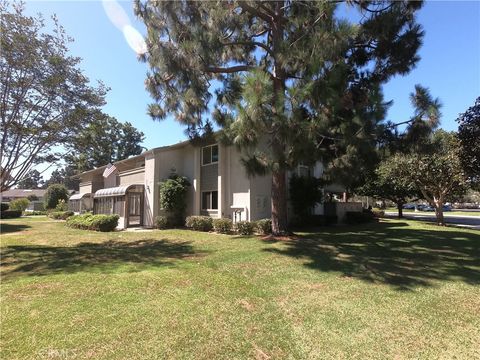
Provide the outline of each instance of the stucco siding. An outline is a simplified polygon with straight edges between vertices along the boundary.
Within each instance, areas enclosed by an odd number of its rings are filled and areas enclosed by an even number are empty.
[[[119,186],[135,184],[144,184],[145,178],[145,168],[141,167],[143,168],[137,169],[135,169],[128,171],[120,173],[119,180]]]
[[[271,178],[270,174],[265,176],[260,176],[252,177],[250,181],[251,187],[251,220],[253,221],[265,218],[271,218]]]

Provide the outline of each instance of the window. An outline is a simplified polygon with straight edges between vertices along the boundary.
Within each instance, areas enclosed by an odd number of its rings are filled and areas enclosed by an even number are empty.
[[[217,163],[219,158],[218,149],[218,145],[214,145],[207,146],[202,148],[202,165],[205,165]]]
[[[202,210],[217,210],[218,208],[218,191],[209,191],[207,192],[203,192],[202,195]]]

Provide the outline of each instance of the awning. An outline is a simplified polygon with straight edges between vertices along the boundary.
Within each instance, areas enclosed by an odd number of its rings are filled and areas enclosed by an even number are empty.
[[[109,188],[101,189],[95,192],[94,197],[95,198],[109,197],[120,196],[124,196],[129,189],[131,188],[138,187],[138,190],[143,190],[143,185],[126,185],[128,186],[124,186]]]
[[[91,193],[82,193],[80,194],[75,194],[71,196],[70,196],[69,200],[79,200],[85,197],[90,197]]]

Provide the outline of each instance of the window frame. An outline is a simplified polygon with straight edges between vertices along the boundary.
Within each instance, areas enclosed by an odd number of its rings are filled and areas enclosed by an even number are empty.
[[[206,190],[201,192],[201,210],[204,211],[218,211],[218,190]],[[217,201],[216,208],[212,208],[213,202],[213,193],[216,192],[217,194]],[[210,205],[210,207],[206,208],[204,208],[204,194],[208,194],[208,199],[207,201]]]
[[[208,145],[201,148],[201,164],[202,166],[206,166],[216,164],[218,164],[219,156],[219,151],[218,144],[211,144],[213,145]],[[204,151],[207,149],[209,149],[210,157],[210,162],[206,163],[205,162]],[[216,161],[213,161],[213,148],[215,147],[217,148],[217,152]]]

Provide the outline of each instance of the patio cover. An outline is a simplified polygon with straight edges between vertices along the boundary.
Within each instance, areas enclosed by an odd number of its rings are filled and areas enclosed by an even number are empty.
[[[90,197],[91,193],[83,193],[81,194],[75,194],[71,196],[70,196],[69,200],[79,200],[85,197]]]
[[[126,193],[129,189],[130,188],[138,186],[144,187],[141,185],[131,184],[133,185],[128,185],[124,186],[109,188],[101,189],[95,192],[94,197],[95,198],[109,197],[120,196],[125,196]]]

